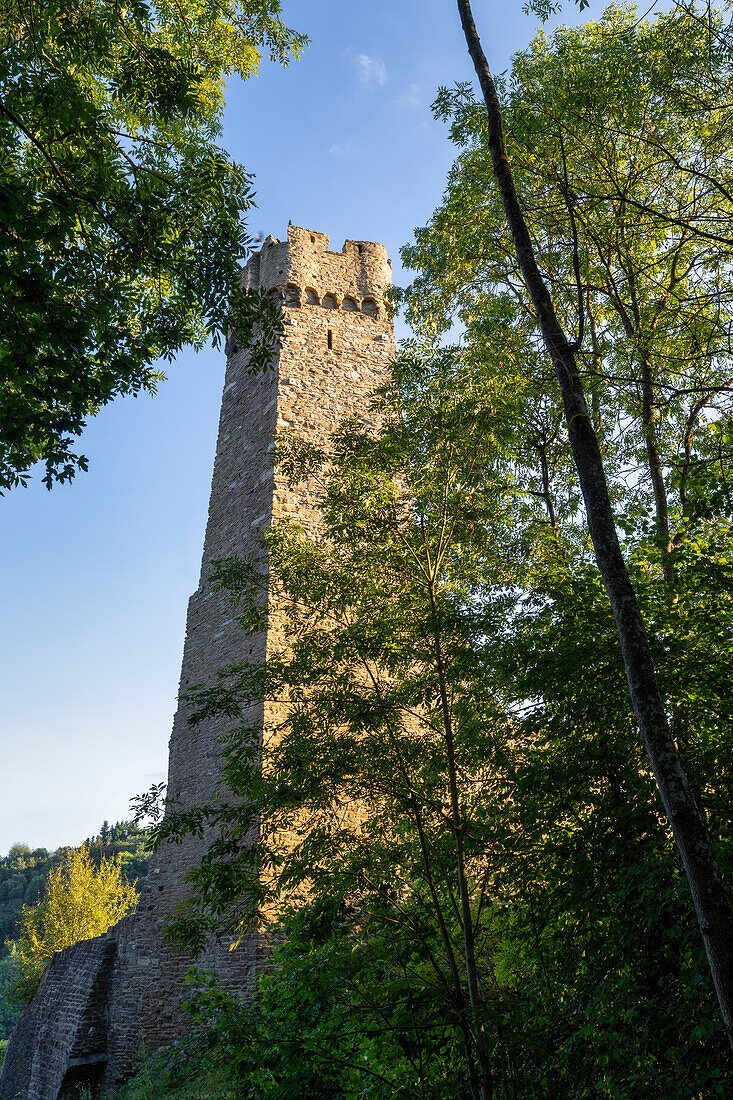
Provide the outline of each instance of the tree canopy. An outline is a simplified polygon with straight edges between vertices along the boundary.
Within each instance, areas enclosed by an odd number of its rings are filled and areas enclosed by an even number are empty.
[[[538,35],[529,49],[517,55],[506,83],[504,111],[508,149],[541,267],[567,331],[584,330],[578,358],[606,468],[616,491],[634,508],[653,516],[663,558],[695,511],[693,484],[726,455],[730,400],[728,345],[732,305],[729,265],[733,223],[723,180],[708,175],[714,164],[725,174],[733,152],[725,108],[692,110],[692,89],[730,80],[727,54],[700,23],[677,11],[646,24],[629,7],[610,6],[600,22]],[[542,470],[556,460],[559,425],[555,386],[539,345],[535,311],[521,278],[498,194],[492,185],[486,113],[465,85],[439,95],[435,111],[451,121],[451,136],[461,149],[439,209],[402,255],[420,273],[409,294],[408,313],[420,331],[442,331],[456,316],[465,327],[468,354],[497,375],[496,385],[517,393],[517,410],[533,424],[525,436],[534,469],[526,486],[541,500],[550,522],[568,525],[574,508],[570,481],[549,500]],[[529,383],[520,377],[530,362],[544,413],[532,412],[522,403]],[[669,511],[671,486],[679,490],[680,502]],[[699,231],[715,225],[714,241]]]
[[[24,907],[16,940],[7,942],[12,962],[12,977],[15,993],[27,1000],[32,996],[45,969],[53,954],[84,939],[101,935],[135,907],[138,895],[134,884],[123,880],[120,865],[103,859],[96,866],[89,849],[87,845],[79,849],[68,851],[63,862],[49,872],[42,898],[37,904]]]
[[[586,523],[596,562],[615,621],[627,683],[638,728],[687,880],[727,1036],[733,1049],[733,907],[700,803],[691,787],[657,674],[649,633],[618,535],[610,482],[605,467],[598,433],[593,423],[580,362],[584,330],[583,296],[577,228],[571,193],[564,192],[572,234],[573,269],[578,299],[578,332],[573,338],[554,305],[550,284],[541,270],[506,145],[501,100],[472,15],[470,0],[457,0],[459,17],[482,93],[488,129],[487,143],[492,175],[512,240],[512,249],[536,318],[537,327],[557,385],[572,460],[583,499]],[[653,392],[648,360],[642,348],[643,421],[657,506],[657,536],[664,543],[666,518],[659,502],[664,489],[649,407]],[[705,28],[710,62],[707,69],[714,69],[712,42],[724,39],[711,17]],[[663,549],[663,573],[668,587],[674,579],[666,545]],[[693,5],[682,9],[681,18],[697,27],[701,22]],[[562,137],[563,175],[567,173]],[[720,183],[703,171],[704,180]],[[697,177],[700,167],[687,168]]]
[[[7,856],[0,858],[0,1040],[9,1035],[22,1010],[22,999],[13,994],[14,964],[8,952],[8,944],[13,944],[25,912],[36,907],[43,897],[51,872],[58,874],[68,858],[69,848],[62,848],[50,853],[46,848],[32,850],[26,845],[19,843],[12,846]],[[132,822],[119,821],[112,825],[105,822],[97,836],[89,838],[85,843],[91,861],[97,869],[103,860],[119,867],[122,882],[139,890],[148,870],[149,853],[146,849],[146,834]]]
[[[278,912],[288,944],[256,1007],[243,1013],[206,986],[197,1002],[197,1018],[222,1041],[212,1055],[239,1081],[287,1095],[306,1079],[315,1096],[385,1095],[545,1097],[725,1095],[729,1060],[687,890],[635,729],[615,629],[602,585],[584,542],[562,539],[523,505],[523,485],[510,477],[515,454],[505,435],[504,417],[468,354],[412,350],[395,366],[394,385],[377,407],[386,422],[377,438],[347,425],[326,454],[289,440],[279,454],[294,480],[321,469],[325,524],[318,538],[284,522],[267,536],[269,596],[286,620],[284,645],[261,666],[246,662],[223,670],[217,682],[193,691],[194,719],[230,724],[224,749],[232,800],[182,811],[173,803],[156,831],[159,842],[215,823],[219,835],[192,880],[196,896],[169,929],[173,938],[197,949],[215,932],[265,929]],[[731,754],[727,668],[728,586],[706,576],[707,550],[687,545],[675,553],[678,601],[668,604],[653,533],[630,561],[668,699],[688,730],[685,761],[729,869]],[[262,629],[260,563],[229,560],[218,567],[217,582],[232,592],[248,633]],[[265,698],[278,718],[266,731],[262,759],[252,703]],[[711,632],[702,608],[721,615]]]
[[[666,809],[637,689],[646,682],[688,807],[725,882],[733,872],[733,699],[730,676],[733,521],[729,338],[731,323],[731,66],[726,26],[711,9],[702,21],[691,4],[645,22],[631,8],[612,6],[598,22],[537,37],[500,84],[507,145],[492,77],[473,37],[485,104],[466,85],[440,93],[435,110],[450,122],[459,153],[441,207],[403,255],[419,275],[402,297],[417,336],[405,343],[367,429],[348,422],[323,449],[281,438],[275,459],[294,485],[319,486],[322,523],[315,532],[284,521],[268,531],[261,557],[216,563],[213,582],[231,593],[245,636],[265,630],[267,613],[281,618],[283,646],[269,645],[265,663],[238,662],[189,695],[193,722],[217,722],[227,783],[212,804],[183,809],[172,801],[153,831],[157,845],[192,834],[214,838],[167,933],[177,946],[201,951],[212,935],[274,930],[282,945],[254,1004],[243,1007],[204,977],[191,1005],[200,1033],[176,1058],[221,1069],[244,1096],[509,1100],[725,1097],[730,1091],[731,1055],[688,883],[689,869]],[[608,577],[610,557],[632,608],[646,680],[637,678]],[[453,347],[445,337],[457,317],[465,334]],[[258,724],[264,701],[271,723]]]
[[[225,330],[228,303],[247,241],[243,217],[252,200],[251,178],[218,147],[225,77],[235,73],[246,79],[256,71],[263,54],[284,65],[304,47],[305,38],[282,24],[279,0],[168,3],[139,0],[121,7],[115,0],[32,1],[4,0],[0,17],[4,41],[0,57],[0,147],[4,159],[0,197],[0,490],[25,482],[32,464],[44,462],[46,484],[70,479],[87,461],[73,446],[87,418],[116,395],[154,390],[161,376],[157,361],[172,359],[185,344],[197,345]]]

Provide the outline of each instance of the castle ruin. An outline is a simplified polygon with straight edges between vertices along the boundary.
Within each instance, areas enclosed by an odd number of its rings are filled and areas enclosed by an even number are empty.
[[[344,418],[366,415],[371,392],[386,376],[395,351],[393,327],[384,304],[384,293],[391,280],[390,260],[381,244],[347,240],[340,252],[329,251],[329,236],[290,225],[287,242],[268,238],[248,263],[242,277],[249,288],[263,288],[277,296],[282,307],[285,337],[271,371],[249,374],[247,353],[230,341],[199,587],[190,599],[179,692],[212,681],[219,669],[244,658],[259,662],[283,638],[276,607],[269,609],[267,634],[245,637],[225,595],[213,591],[207,582],[215,560],[258,551],[263,530],[279,518],[294,517],[306,528],[318,521],[316,496],[307,484],[292,488],[272,464],[272,443],[277,431],[294,430],[304,440],[322,444]],[[136,910],[102,937],[82,942],[54,955],[34,997],[12,1035],[0,1076],[0,1100],[64,1100],[85,1084],[98,1096],[121,1084],[137,1069],[143,1049],[150,1053],[182,1036],[188,1028],[180,1006],[189,958],[172,952],[163,941],[163,929],[169,915],[186,896],[185,874],[201,860],[207,842],[190,837],[181,845],[166,845],[154,858]],[[220,777],[219,742],[223,731],[216,721],[189,726],[186,705],[179,704],[170,741],[168,794],[185,808],[217,800]],[[216,973],[224,986],[243,996],[250,995],[267,955],[258,935],[250,935],[231,951],[229,942],[212,942],[198,962]],[[271,704],[262,703],[257,718],[264,733],[276,718]]]

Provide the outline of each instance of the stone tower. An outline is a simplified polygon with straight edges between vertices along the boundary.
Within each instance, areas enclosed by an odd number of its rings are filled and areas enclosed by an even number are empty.
[[[211,682],[218,669],[242,658],[262,660],[279,632],[277,608],[270,608],[268,634],[245,638],[225,597],[211,590],[208,580],[214,560],[258,550],[263,529],[280,517],[295,517],[306,527],[318,520],[317,506],[308,484],[292,489],[272,464],[272,442],[276,432],[292,429],[305,439],[321,444],[344,417],[366,415],[370,393],[385,378],[394,353],[394,330],[384,305],[384,291],[391,281],[390,261],[382,244],[347,240],[341,252],[330,252],[328,235],[289,225],[287,242],[268,238],[242,274],[248,288],[265,288],[280,299],[286,337],[272,370],[249,375],[247,353],[230,342],[199,587],[190,599],[181,678],[181,696],[193,685]],[[161,935],[167,916],[186,895],[185,873],[199,862],[206,842],[191,840],[164,848],[154,860],[136,912],[99,939],[85,941],[54,956],[34,998],[12,1036],[0,1078],[0,1100],[59,1100],[83,1082],[100,1091],[116,1086],[136,1069],[143,1046],[149,1053],[179,1037],[187,1027],[181,1012],[182,987],[189,960],[167,949]],[[179,705],[170,742],[168,793],[186,807],[217,799],[220,776],[218,723],[189,726],[185,704]],[[254,935],[230,952],[229,943],[211,943],[200,963],[218,973],[224,985],[246,997],[251,992],[264,956]],[[264,734],[274,717],[263,703],[256,717]]]

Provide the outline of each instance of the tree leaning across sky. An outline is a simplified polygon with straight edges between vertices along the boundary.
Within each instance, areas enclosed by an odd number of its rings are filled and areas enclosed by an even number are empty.
[[[263,55],[285,65],[303,49],[307,39],[282,24],[279,0],[226,0],[222,3],[96,0],[4,0],[0,8],[0,145],[3,161],[0,216],[0,491],[25,482],[34,463],[44,463],[46,485],[70,479],[87,461],[73,446],[88,417],[117,395],[154,390],[161,376],[155,361],[172,359],[185,344],[199,345],[224,331],[228,304],[247,239],[243,218],[252,200],[250,177],[219,148],[225,78],[236,73],[245,79],[255,73]],[[277,323],[264,302],[257,302],[265,340],[277,337]]]
[[[488,119],[488,149],[495,182],[511,235],[521,276],[535,311],[536,323],[553,367],[597,563],[616,622],[630,694],[644,745],[687,876],[728,1039],[733,1047],[733,914],[707,828],[687,778],[670,726],[655,670],[647,632],[619,541],[602,454],[586,400],[584,382],[578,363],[583,340],[583,307],[573,197],[565,193],[573,237],[570,246],[578,295],[577,337],[570,339],[554,305],[548,282],[541,272],[505,145],[502,112],[497,90],[474,21],[469,0],[458,0],[459,16],[480,85]]]

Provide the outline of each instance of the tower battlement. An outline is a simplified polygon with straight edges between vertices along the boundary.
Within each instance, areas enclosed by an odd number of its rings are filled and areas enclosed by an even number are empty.
[[[287,241],[280,241],[269,235],[260,250],[251,256],[243,272],[243,284],[250,289],[280,290],[287,305],[295,306],[323,306],[325,300],[327,307],[379,316],[384,309],[383,301],[385,290],[392,282],[391,265],[385,246],[374,242],[346,240],[340,252],[329,251],[329,235],[289,224]]]

